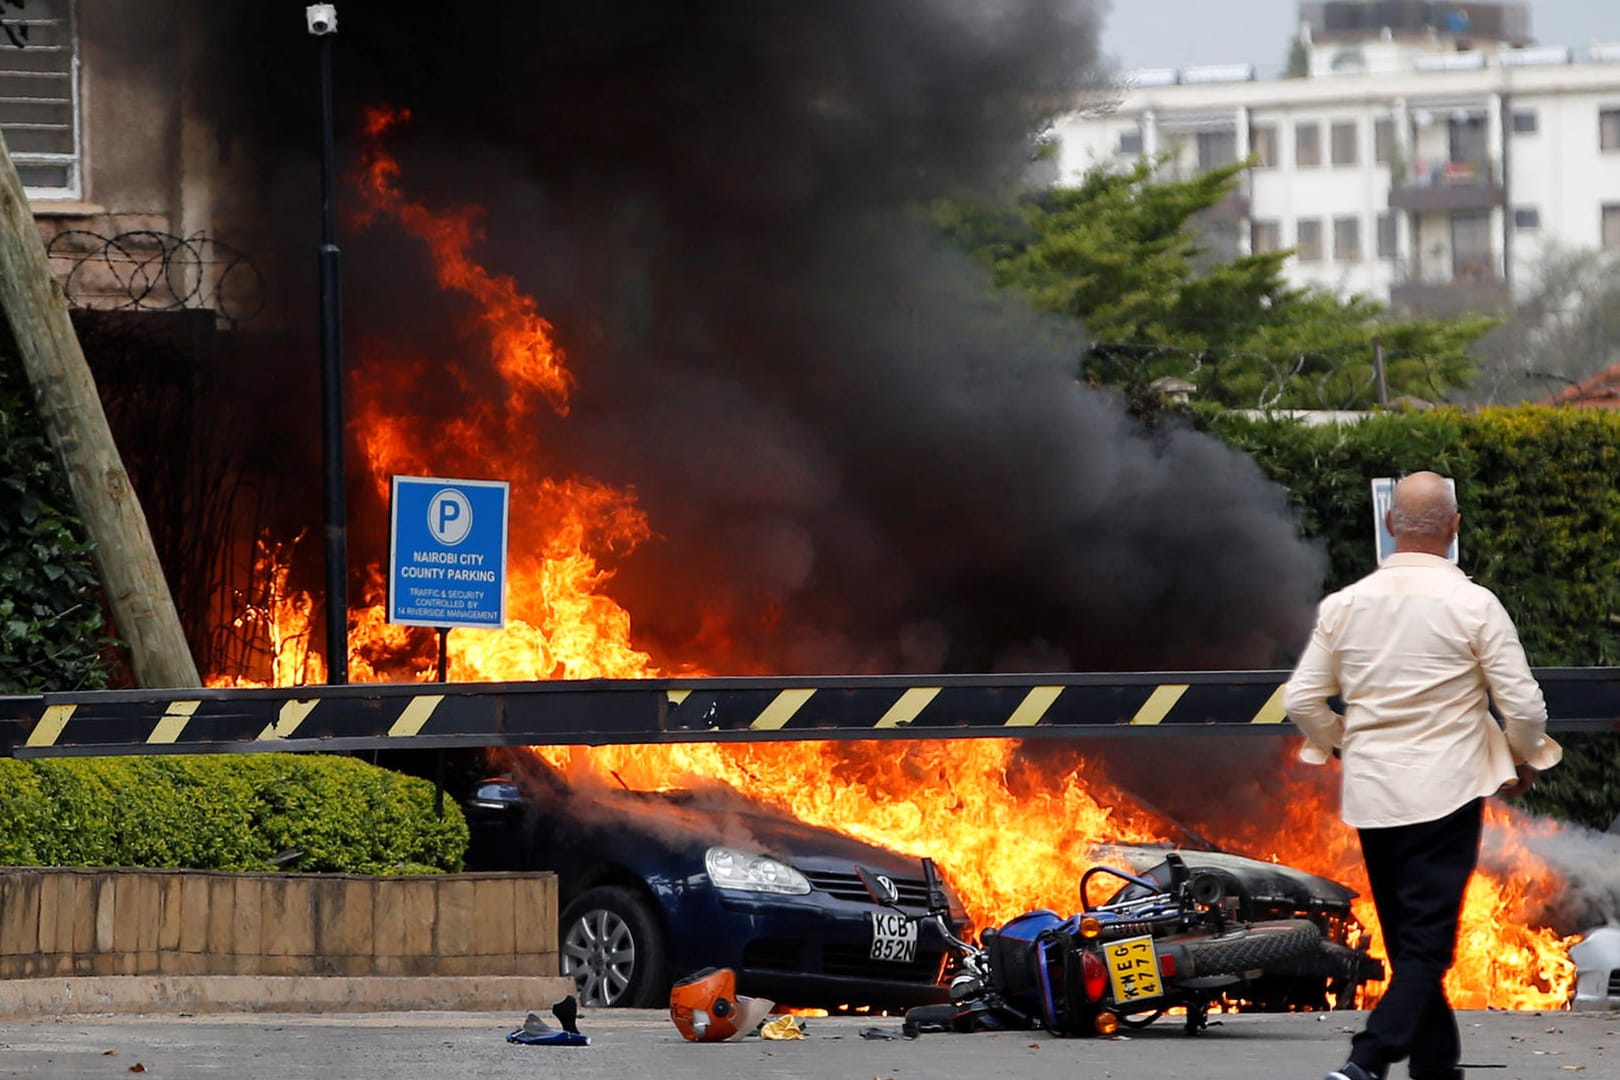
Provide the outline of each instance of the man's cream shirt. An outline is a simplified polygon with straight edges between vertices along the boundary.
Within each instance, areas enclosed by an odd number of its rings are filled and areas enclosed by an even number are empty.
[[[1284,710],[1308,737],[1300,757],[1314,763],[1325,762],[1334,747],[1342,756],[1342,817],[1352,827],[1377,828],[1437,820],[1478,796],[1489,796],[1515,777],[1518,761],[1544,769],[1559,763],[1563,751],[1545,732],[1546,708],[1511,619],[1497,597],[1442,557],[1419,553],[1395,553],[1375,572],[1321,601],[1313,637],[1285,689]],[[1342,717],[1329,706],[1331,696],[1345,703]],[[1500,725],[1488,710],[1493,699],[1504,723]]]

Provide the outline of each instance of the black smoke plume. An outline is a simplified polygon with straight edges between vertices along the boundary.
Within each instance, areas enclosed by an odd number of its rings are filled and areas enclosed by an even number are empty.
[[[917,210],[934,198],[991,191],[1017,181],[1044,120],[1098,81],[1098,6],[1078,0],[751,0],[561,0],[486,6],[344,1],[335,43],[344,161],[352,162],[360,106],[408,107],[414,116],[392,141],[413,199],[487,207],[486,263],[517,278],[556,327],[580,383],[568,417],[536,409],[558,472],[634,486],[657,536],[617,561],[608,591],[633,613],[635,640],[668,669],[691,661],[715,670],[792,672],[1241,667],[1283,663],[1300,642],[1322,573],[1275,489],[1248,460],[1193,432],[1137,429],[1115,399],[1076,384],[1079,330],[1038,318],[930,235]],[[282,237],[315,234],[316,50],[294,5],[217,5],[217,104],[230,149],[261,161],[260,221]],[[443,342],[446,392],[415,404],[424,413],[465,411],[456,389],[482,386],[478,359],[448,332],[465,313],[432,286],[421,246],[376,227],[344,239],[349,341],[371,335]],[[356,527],[354,561],[381,560],[383,538]]]

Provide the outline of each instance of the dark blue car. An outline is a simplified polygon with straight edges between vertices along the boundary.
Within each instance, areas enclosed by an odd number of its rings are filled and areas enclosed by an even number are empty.
[[[478,783],[464,807],[471,834],[468,863],[471,870],[553,870],[560,884],[559,941],[563,973],[574,977],[583,1005],[663,1007],[672,981],[705,967],[732,967],[741,993],[797,1007],[902,1008],[945,1000],[946,945],[933,927],[909,921],[875,903],[858,878],[859,866],[893,885],[906,912],[922,915],[926,901],[920,861],[767,812],[725,789],[650,793],[613,789],[576,790],[545,765],[525,766],[520,781],[505,776]],[[950,894],[958,929],[967,922],[959,901]]]

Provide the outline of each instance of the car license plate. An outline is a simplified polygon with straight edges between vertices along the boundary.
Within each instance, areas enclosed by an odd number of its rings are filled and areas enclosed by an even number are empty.
[[[909,963],[915,959],[918,937],[917,923],[901,914],[886,912],[870,912],[872,924],[872,938],[870,957],[876,960],[900,963]]]
[[[1104,948],[1114,1000],[1117,1006],[1126,1006],[1133,1002],[1150,1000],[1163,995],[1157,958],[1152,936],[1140,936],[1107,943]]]

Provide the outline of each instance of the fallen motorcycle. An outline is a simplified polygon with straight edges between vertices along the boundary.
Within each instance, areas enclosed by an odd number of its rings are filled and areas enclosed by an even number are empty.
[[[1108,866],[1094,866],[1081,878],[1082,913],[1065,918],[1047,909],[1027,912],[998,928],[985,929],[976,945],[952,934],[948,919],[948,903],[933,861],[922,860],[929,903],[926,914],[906,918],[931,923],[955,951],[957,961],[950,982],[950,1004],[915,1007],[906,1013],[907,1032],[1045,1029],[1062,1036],[1115,1033],[1120,1027],[1143,1028],[1177,1007],[1185,1010],[1185,1032],[1195,1034],[1206,1027],[1210,1005],[1228,989],[1277,967],[1299,962],[1316,954],[1323,941],[1318,927],[1306,919],[1238,922],[1236,900],[1226,896],[1220,877],[1190,872],[1178,854],[1169,854],[1169,886]],[[1108,876],[1128,883],[1110,903],[1088,903],[1092,881]],[[899,911],[898,899],[863,871],[863,883],[876,902]]]

